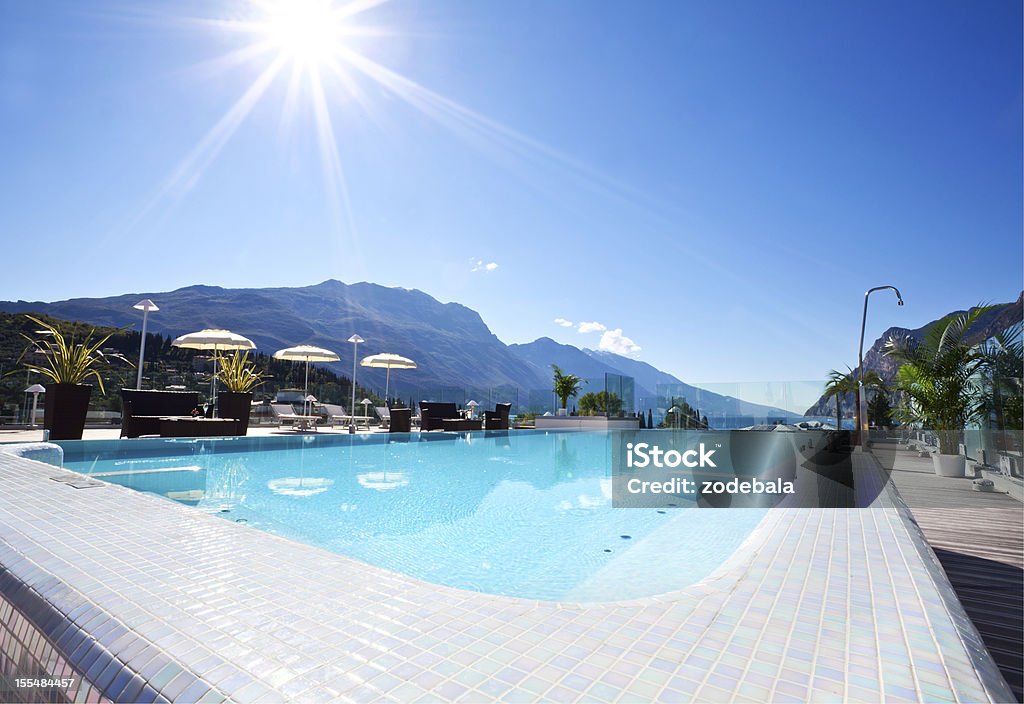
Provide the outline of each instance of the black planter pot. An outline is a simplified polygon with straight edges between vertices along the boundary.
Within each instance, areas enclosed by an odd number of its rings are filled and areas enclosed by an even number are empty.
[[[223,418],[229,418],[238,420],[236,434],[244,436],[247,432],[253,395],[251,392],[240,393],[221,391],[218,395],[218,417]]]
[[[92,389],[91,385],[63,384],[47,384],[44,411],[44,428],[49,431],[49,440],[80,440],[82,437]]]

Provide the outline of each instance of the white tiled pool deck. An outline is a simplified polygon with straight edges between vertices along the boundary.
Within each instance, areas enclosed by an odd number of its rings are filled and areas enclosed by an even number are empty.
[[[36,626],[79,657],[71,657],[110,698],[161,698],[186,701],[450,701],[852,701],[1008,701],[1012,697],[920,535],[886,493],[869,509],[775,509],[729,561],[700,584],[659,597],[618,603],[564,604],[490,596],[429,584],[223,520],[178,504],[111,485],[83,489],[52,480],[62,470],[0,453],[0,586],[11,603],[29,603],[23,590],[11,596],[11,580],[25,584],[64,616]],[[857,473],[874,471],[872,457],[855,455]],[[92,634],[72,641],[70,621]],[[77,695],[98,699],[98,689]]]

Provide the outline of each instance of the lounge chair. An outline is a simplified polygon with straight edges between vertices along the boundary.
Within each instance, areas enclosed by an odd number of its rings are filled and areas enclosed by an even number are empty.
[[[273,415],[278,421],[279,427],[283,427],[286,421],[294,428],[299,429],[316,429],[316,421],[320,420],[320,416],[314,415],[304,415],[294,413],[294,408],[289,404],[269,404]]]
[[[376,412],[381,421],[381,428],[386,429],[390,428],[390,410],[386,405],[381,407],[375,407]]]
[[[485,426],[487,430],[509,430],[509,417],[512,403],[506,403],[504,404],[496,404],[494,411],[484,411]]]
[[[335,404],[321,404],[320,406],[333,428],[336,424],[345,425],[352,423],[360,424],[364,419],[358,416],[354,417],[349,414],[343,406]]]

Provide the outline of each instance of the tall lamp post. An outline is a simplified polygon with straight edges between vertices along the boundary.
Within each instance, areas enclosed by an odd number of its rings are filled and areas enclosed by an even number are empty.
[[[869,296],[876,291],[890,289],[894,291],[897,298],[898,307],[905,305],[898,289],[891,285],[886,285],[872,288],[865,292],[858,360],[858,395],[857,426],[861,451],[866,445],[868,430],[868,426],[865,411],[865,396],[863,384],[864,369],[863,362],[863,351],[867,312]]]
[[[358,344],[366,341],[357,334],[353,334],[348,340],[354,347],[353,369],[352,378],[350,413],[350,420],[349,433],[353,435],[356,431],[354,412],[356,392],[356,378],[358,355]]]
[[[132,308],[143,311],[143,321],[138,369],[136,390],[140,390],[142,381],[144,357],[145,350],[148,318],[148,313],[160,310],[155,303],[149,299],[144,299],[133,306]]]

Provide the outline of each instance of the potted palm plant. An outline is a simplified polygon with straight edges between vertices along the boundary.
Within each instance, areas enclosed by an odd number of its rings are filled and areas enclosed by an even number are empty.
[[[255,365],[249,358],[249,354],[246,350],[220,360],[217,376],[218,381],[223,385],[225,390],[218,393],[217,403],[220,417],[238,420],[237,435],[247,435],[253,391],[264,379],[264,374],[256,370]]]
[[[561,408],[558,414],[563,416],[567,415],[566,411],[568,399],[577,395],[583,383],[582,379],[576,375],[572,374],[565,374],[558,365],[553,364],[552,367],[554,371],[553,382],[553,391],[560,400],[561,404]]]
[[[966,458],[958,453],[964,427],[983,416],[984,405],[976,374],[983,362],[982,353],[966,342],[966,335],[979,316],[991,307],[978,307],[965,314],[953,316],[932,326],[919,343],[910,338],[891,340],[886,344],[886,354],[902,364],[896,375],[896,388],[903,395],[894,414],[900,421],[918,423],[934,432],[938,438],[939,450],[933,457],[935,474],[949,477],[964,477],[966,472]]]
[[[84,382],[94,379],[102,394],[106,394],[101,373],[113,358],[132,365],[119,354],[104,354],[101,348],[116,330],[98,337],[93,327],[81,342],[76,342],[73,335],[67,336],[56,326],[32,316],[25,316],[38,328],[37,337],[21,334],[30,343],[21,356],[22,360],[30,358],[23,366],[47,379],[44,415],[44,426],[52,440],[79,440],[82,436],[93,386]],[[30,361],[37,356],[41,361]]]

